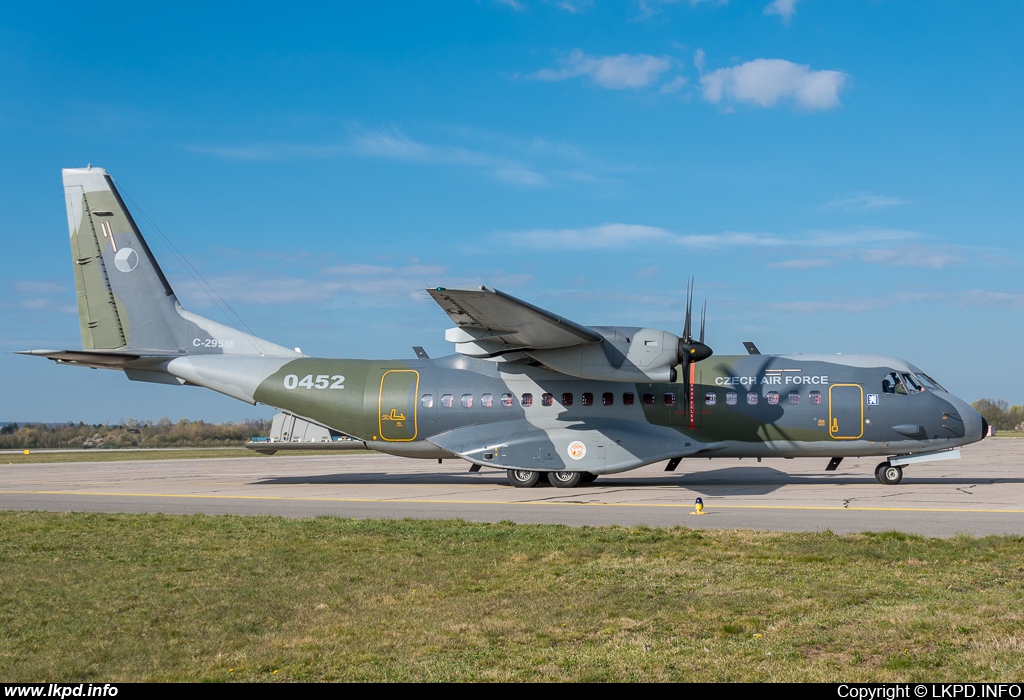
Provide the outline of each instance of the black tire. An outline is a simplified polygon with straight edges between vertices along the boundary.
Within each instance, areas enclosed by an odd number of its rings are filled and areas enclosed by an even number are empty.
[[[581,481],[583,483],[590,483],[594,481],[598,478],[598,475],[588,472],[582,472]]]
[[[560,488],[571,488],[576,486],[581,482],[583,473],[582,472],[560,471],[552,471],[548,473],[548,479],[551,484]]]
[[[506,471],[508,480],[511,485],[520,488],[527,488],[535,486],[539,482],[540,472],[525,470],[508,469]]]
[[[878,482],[884,485],[896,485],[903,479],[903,472],[901,467],[896,465],[892,465],[888,462],[882,462],[876,468],[875,475]]]

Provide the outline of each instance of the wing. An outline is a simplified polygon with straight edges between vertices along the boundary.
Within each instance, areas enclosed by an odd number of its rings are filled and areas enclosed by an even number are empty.
[[[603,336],[596,331],[489,287],[481,287],[474,289],[458,289],[434,288],[426,290],[455,323],[457,327],[446,332],[446,339],[455,343],[459,353],[475,357],[490,357],[518,351],[554,349],[601,343]]]

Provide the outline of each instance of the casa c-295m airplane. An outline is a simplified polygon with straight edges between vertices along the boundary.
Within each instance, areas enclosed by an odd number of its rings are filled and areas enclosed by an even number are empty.
[[[561,488],[664,460],[672,472],[684,458],[747,457],[830,458],[826,470],[834,470],[844,457],[880,456],[875,478],[883,484],[898,484],[906,464],[958,457],[957,447],[981,440],[989,428],[980,414],[915,366],[900,359],[871,355],[762,355],[749,343],[746,355],[714,356],[704,341],[703,313],[699,339],[691,334],[692,299],[690,295],[682,336],[651,328],[584,326],[488,287],[426,290],[456,324],[444,334],[457,353],[440,359],[365,360],[312,357],[183,310],[106,170],[91,167],[62,171],[83,350],[25,350],[63,364],[122,370],[131,380],[205,387],[246,402],[266,404],[347,435],[382,453],[418,458],[462,458],[474,466],[506,470],[509,482],[516,487],[533,487],[542,476]]]

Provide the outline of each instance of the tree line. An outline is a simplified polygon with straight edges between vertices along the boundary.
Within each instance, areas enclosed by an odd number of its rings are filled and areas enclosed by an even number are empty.
[[[1024,431],[1024,406],[1020,405],[1010,406],[1006,400],[1001,399],[983,398],[971,404],[988,422],[992,426],[999,431]]]
[[[240,446],[251,437],[269,434],[271,420],[252,419],[237,423],[209,423],[184,419],[174,422],[165,417],[157,421],[122,420],[121,424],[86,424],[82,422],[65,424],[11,423],[0,427],[0,449],[30,449],[34,448],[79,449],[127,448],[210,447]]]

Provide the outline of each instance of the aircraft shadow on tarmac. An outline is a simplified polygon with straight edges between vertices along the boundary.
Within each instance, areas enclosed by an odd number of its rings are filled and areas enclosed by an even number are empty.
[[[871,485],[883,488],[871,474],[792,474],[769,467],[739,466],[704,471],[653,476],[640,476],[631,472],[601,476],[595,484],[563,490],[567,496],[573,493],[599,494],[603,488],[675,487],[708,494],[729,495],[762,495],[770,493],[784,486],[856,486]],[[397,485],[472,486],[509,485],[503,472],[489,470],[475,473],[465,471],[432,473],[412,472],[369,473],[361,472],[321,475],[278,477],[262,479],[251,484],[257,486],[330,484],[337,485]],[[922,472],[922,476],[906,475],[900,485],[889,487],[900,489],[921,485],[967,486],[981,484],[1011,484],[1024,483],[1024,478],[996,478],[934,477]],[[537,486],[543,488],[552,487],[543,480]]]

